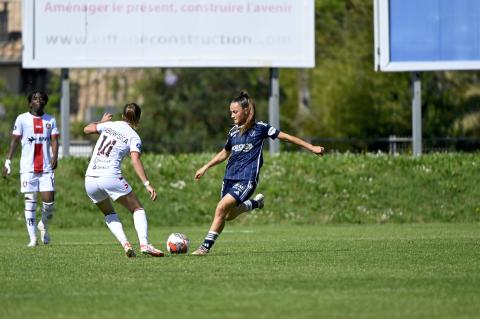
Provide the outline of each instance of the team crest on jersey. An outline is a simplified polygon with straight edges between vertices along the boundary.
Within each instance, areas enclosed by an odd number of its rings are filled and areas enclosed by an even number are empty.
[[[47,129],[51,129],[51,124],[49,123],[47,123],[46,126]]]
[[[142,146],[140,143],[137,143],[136,146],[140,151]]]

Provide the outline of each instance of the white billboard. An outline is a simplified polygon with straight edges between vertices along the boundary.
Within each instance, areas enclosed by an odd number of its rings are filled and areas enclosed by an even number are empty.
[[[23,0],[23,68],[143,67],[315,67],[314,43],[314,0],[138,0]]]

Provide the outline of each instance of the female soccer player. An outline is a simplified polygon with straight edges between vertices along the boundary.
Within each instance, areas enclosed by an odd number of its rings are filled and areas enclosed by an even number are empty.
[[[241,214],[257,208],[261,209],[264,205],[264,196],[260,194],[256,195],[253,199],[249,199],[254,192],[258,182],[260,169],[263,163],[262,151],[264,140],[269,137],[273,139],[277,138],[301,146],[315,154],[322,155],[325,148],[318,146],[314,146],[294,136],[281,132],[268,124],[261,122],[255,122],[255,103],[245,92],[241,92],[239,96],[233,99],[230,105],[230,111],[234,124],[228,135],[227,141],[223,149],[195,173],[195,179],[199,180],[206,172],[210,168],[228,159],[221,192],[221,199],[217,205],[214,218],[209,231],[200,247],[191,254],[196,255],[205,255],[209,252],[225,225],[226,221],[232,220]]]
[[[125,105],[123,110],[122,121],[111,121],[113,115],[105,113],[100,122],[88,124],[84,129],[85,134],[100,134],[87,170],[85,180],[85,188],[88,195],[105,216],[105,222],[110,230],[123,247],[127,257],[136,257],[135,253],[124,232],[123,227],[112,205],[110,198],[118,202],[126,208],[133,214],[134,224],[139,240],[141,253],[161,258],[165,254],[148,243],[148,226],[145,211],[131,187],[121,174],[121,163],[124,157],[130,154],[133,168],[149,193],[152,201],[156,200],[157,194],[155,190],[148,180],[140,157],[141,149],[141,140],[135,130],[140,120],[141,110],[137,104],[130,103]]]
[[[34,91],[28,95],[28,100],[30,111],[19,115],[15,121],[10,145],[4,165],[3,176],[7,177],[11,172],[11,159],[21,141],[22,150],[20,162],[20,171],[21,191],[24,195],[25,205],[25,217],[27,230],[30,239],[28,247],[37,247],[36,227],[40,231],[41,241],[45,244],[50,244],[50,236],[48,232],[48,223],[54,212],[54,197],[55,191],[53,170],[57,168],[58,150],[58,138],[59,134],[55,118],[45,113],[44,109],[48,101],[48,97],[46,93],[39,91]],[[39,191],[42,201],[42,217],[36,226],[36,217],[37,195]]]

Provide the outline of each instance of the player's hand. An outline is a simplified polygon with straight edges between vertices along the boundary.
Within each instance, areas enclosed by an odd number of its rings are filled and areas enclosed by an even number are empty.
[[[321,156],[324,154],[324,147],[320,146],[313,146],[311,150],[314,154]]]
[[[146,187],[146,188],[150,195],[151,200],[154,201],[156,200],[157,196],[157,194],[154,188],[150,185],[149,185],[147,186]]]
[[[100,122],[101,123],[107,122],[112,120],[113,115],[110,113],[104,113]]]
[[[197,170],[197,172],[195,174],[195,180],[200,180],[201,177],[205,174],[206,170],[206,168],[202,167],[201,169]]]
[[[52,158],[50,163],[51,167],[53,170],[57,168],[58,164],[57,158]]]
[[[11,160],[7,160],[9,159],[5,160],[4,167],[3,171],[2,176],[6,178],[6,177],[10,175],[11,171]]]

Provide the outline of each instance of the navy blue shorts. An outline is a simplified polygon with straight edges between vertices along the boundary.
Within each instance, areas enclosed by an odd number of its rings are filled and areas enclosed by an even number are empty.
[[[221,199],[227,194],[229,194],[235,198],[237,203],[237,206],[248,199],[254,192],[257,186],[257,184],[253,181],[249,181],[227,180],[223,180],[221,194]]]

